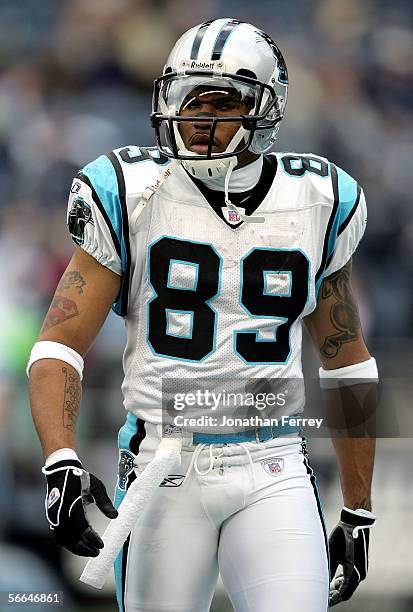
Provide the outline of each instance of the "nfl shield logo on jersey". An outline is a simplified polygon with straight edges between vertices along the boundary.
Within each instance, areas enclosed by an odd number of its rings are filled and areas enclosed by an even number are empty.
[[[231,209],[225,206],[222,210],[224,217],[229,224],[235,225],[241,222],[241,219],[239,214],[238,211]],[[240,212],[244,213],[244,209]]]
[[[281,458],[272,457],[261,461],[261,464],[264,470],[265,471],[272,476],[275,476],[279,474],[283,471],[284,464],[284,460]]]

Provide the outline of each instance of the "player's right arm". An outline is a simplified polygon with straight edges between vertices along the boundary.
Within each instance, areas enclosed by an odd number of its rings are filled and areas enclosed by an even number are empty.
[[[85,471],[76,453],[76,423],[81,401],[81,381],[78,371],[68,363],[60,359],[42,358],[32,364],[29,374],[30,401],[34,422],[43,448],[46,464],[42,471],[47,479],[46,508],[47,518],[58,542],[73,553],[83,556],[97,556],[104,543],[88,521],[85,510],[86,504],[95,503],[108,518],[114,518],[118,515],[108,496],[104,485],[96,476]],[[87,353],[117,296],[120,285],[120,276],[106,268],[81,249],[77,248],[59,283],[42,327],[38,340],[58,343],[75,351],[82,357]]]
[[[59,283],[42,327],[38,341],[33,348],[29,363],[29,391],[33,417],[46,460],[42,471],[47,480],[46,509],[47,518],[58,542],[73,553],[84,556],[97,556],[104,543],[89,523],[85,510],[86,504],[95,503],[108,518],[115,518],[117,514],[102,482],[94,475],[85,470],[76,452],[76,425],[81,399],[81,377],[83,369],[83,358],[88,351],[115,301],[121,299],[115,307],[119,313],[125,313],[126,308],[122,300],[121,284],[128,264],[127,249],[123,241],[123,216],[125,208],[120,197],[116,169],[108,156],[102,156],[86,166],[74,180],[70,191],[67,220],[69,231],[77,248]]]
[[[102,265],[80,248],[76,247],[74,254],[58,285],[42,327],[38,340],[57,342],[73,349],[83,357],[88,351],[99,331],[119,291],[121,277]],[[42,446],[45,458],[55,451],[62,448],[76,449],[75,432],[81,397],[81,383],[79,375],[73,367],[66,362],[55,359],[41,359],[33,364],[30,369],[29,386],[31,408],[34,421]]]

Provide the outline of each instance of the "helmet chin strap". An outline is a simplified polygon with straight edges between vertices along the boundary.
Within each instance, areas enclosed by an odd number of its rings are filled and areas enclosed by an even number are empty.
[[[266,219],[263,217],[251,215],[244,215],[236,205],[232,203],[229,199],[229,184],[231,176],[233,170],[237,164],[237,157],[231,157],[227,172],[225,178],[224,189],[224,193],[225,203],[228,209],[235,211],[239,216],[241,220],[250,223],[263,223]]]
[[[264,217],[243,214],[238,207],[229,200],[229,185],[231,174],[238,163],[238,159],[236,155],[226,158],[221,159],[201,160],[197,159],[193,153],[186,148],[177,126],[174,125],[175,137],[180,151],[194,155],[194,160],[182,160],[180,164],[193,176],[201,180],[204,179],[217,178],[221,176],[225,173],[224,190],[225,203],[228,208],[237,212],[241,220],[250,223],[262,223],[265,221]],[[225,152],[235,151],[237,147],[243,139],[249,133],[242,127],[240,127],[227,146]]]

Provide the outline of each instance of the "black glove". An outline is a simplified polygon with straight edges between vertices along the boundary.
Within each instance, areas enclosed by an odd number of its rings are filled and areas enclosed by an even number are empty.
[[[98,556],[100,550],[104,545],[101,539],[88,522],[85,511],[85,506],[94,502],[106,517],[113,519],[117,517],[118,513],[108,496],[104,485],[97,477],[84,470],[79,460],[62,460],[41,469],[47,480],[47,493],[45,501],[46,514],[51,528],[59,544],[77,555],[92,557]]]
[[[367,576],[368,564],[369,531],[374,525],[376,518],[371,512],[359,510],[355,511],[344,508],[341,513],[340,521],[331,534],[329,540],[330,568],[330,580],[329,607],[333,606],[350,598],[360,583]],[[342,573],[335,577],[336,571],[340,564],[342,568]]]

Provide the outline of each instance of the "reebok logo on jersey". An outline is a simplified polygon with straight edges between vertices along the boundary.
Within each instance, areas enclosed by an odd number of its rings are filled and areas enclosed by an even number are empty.
[[[185,475],[168,475],[161,483],[159,486],[162,487],[178,487],[182,485],[185,477]]]
[[[79,193],[81,187],[81,183],[79,181],[75,181],[72,186],[71,189],[71,193],[75,194]]]
[[[182,428],[180,427],[168,424],[169,425],[166,425],[163,431],[163,435],[167,437],[170,436],[174,437],[181,436],[182,434]]]
[[[49,510],[56,502],[60,497],[60,492],[58,488],[54,487],[50,492],[48,496],[48,499],[47,506]]]
[[[284,459],[280,458],[272,457],[261,461],[261,464],[265,472],[272,476],[275,476],[279,474],[283,471],[284,463]]]

